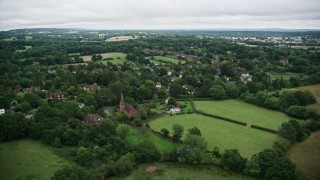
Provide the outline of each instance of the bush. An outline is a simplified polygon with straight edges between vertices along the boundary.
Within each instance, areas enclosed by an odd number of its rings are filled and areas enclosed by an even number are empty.
[[[309,115],[309,113],[307,109],[305,108],[307,107],[301,106],[293,105],[295,106],[290,106],[286,111],[287,114],[293,117],[299,118],[302,119],[307,119]]]
[[[225,150],[221,157],[221,164],[227,169],[228,169],[239,172],[243,171],[245,167],[246,163],[247,160],[241,156],[238,150],[236,149],[232,149],[228,150]]]

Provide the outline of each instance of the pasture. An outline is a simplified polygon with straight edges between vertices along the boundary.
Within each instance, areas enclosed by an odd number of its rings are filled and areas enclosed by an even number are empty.
[[[231,149],[235,148],[239,150],[242,156],[249,158],[254,154],[259,152],[264,149],[272,147],[273,142],[278,139],[275,134],[265,132],[244,126],[242,126],[232,123],[209,117],[195,114],[190,114],[188,115],[177,115],[171,116],[167,115],[149,122],[151,128],[155,130],[160,132],[161,128],[167,128],[172,136],[172,126],[175,124],[179,124],[183,126],[185,130],[183,134],[187,134],[187,129],[191,128],[195,126],[201,130],[202,135],[208,143],[208,150],[213,150],[214,146],[218,146],[222,152],[224,149]]]
[[[318,84],[319,85],[315,85],[305,86],[299,87],[296,89],[303,91],[308,90],[316,97],[317,101],[317,103],[316,104],[308,105],[308,108],[312,109],[316,109],[319,113],[320,111],[320,85]]]
[[[15,37],[12,37],[8,38],[2,39],[2,41],[8,41],[6,42],[16,41],[18,39]]]
[[[18,140],[11,142],[0,143],[0,179],[12,180],[21,179],[49,179],[53,175],[55,171],[69,165],[68,161],[54,154],[50,149],[51,147],[34,140],[25,139],[23,140]]]
[[[201,179],[207,180],[211,179],[220,180],[237,180],[254,179],[237,173],[227,171],[215,166],[188,165],[183,164],[163,163],[153,163],[152,165],[158,168],[160,172],[149,173],[151,172],[146,172],[146,168],[151,164],[143,164],[138,167],[138,169],[133,171],[129,176],[125,177],[113,178],[116,179],[136,180],[137,179],[141,180],[154,179],[152,180],[173,179],[178,180],[178,179],[182,180],[186,179]]]
[[[185,62],[184,60],[181,60],[174,58],[163,56],[154,56],[154,61],[158,63],[161,61],[163,61],[171,63],[178,64],[180,61],[183,65]]]
[[[280,81],[281,77],[285,80],[288,80],[292,77],[297,77],[300,75],[297,73],[286,72],[284,73],[279,73],[269,72],[268,75],[269,75],[271,80],[276,80],[278,78]]]
[[[112,37],[105,40],[107,42],[122,41],[124,41],[136,39],[138,38],[135,36],[114,36],[116,37]]]
[[[17,50],[14,52],[19,52],[19,53],[27,51],[27,50],[32,48],[32,46],[23,46],[26,48],[23,50]]]
[[[99,54],[101,55],[103,60],[100,62],[104,62],[102,63],[107,64],[107,62],[111,62],[111,63],[119,65],[119,64],[123,64],[125,62],[130,62],[126,60],[126,54],[122,53],[101,53],[103,54]],[[83,57],[84,62],[88,62],[92,61],[92,55],[89,55],[85,56],[81,56],[82,59]],[[112,60],[105,60],[109,58],[112,58]]]
[[[280,125],[284,122],[289,120],[291,118],[285,114],[278,111],[271,110],[253,105],[237,100],[224,100],[220,101],[194,101],[197,109],[207,113],[232,119],[247,123],[251,125],[256,125],[270,129],[277,130]]]
[[[146,139],[154,143],[157,148],[161,153],[170,152],[180,145],[179,144],[175,144],[161,138],[155,135],[150,132],[143,132],[136,128],[130,126],[128,125],[122,124],[118,126],[126,126],[129,128],[129,132],[127,137],[126,138],[127,140],[133,144],[137,144],[143,140],[144,139]]]
[[[290,160],[297,165],[298,168],[302,170],[305,174],[313,179],[320,179],[320,170],[319,172],[320,166],[320,131],[319,131],[312,133],[310,137],[306,140],[293,146],[288,153]]]

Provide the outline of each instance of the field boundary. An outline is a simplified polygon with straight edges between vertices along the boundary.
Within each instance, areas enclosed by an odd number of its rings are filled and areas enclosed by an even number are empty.
[[[194,111],[198,114],[205,116],[219,119],[225,121],[233,123],[244,126],[247,126],[247,123],[242,122],[232,119],[228,118],[215,115],[206,113],[198,110]]]
[[[249,123],[240,122],[240,121],[228,118],[215,115],[206,113],[198,110],[196,110],[195,113],[201,115],[209,117],[214,118],[228,122],[229,122],[239,125],[244,126],[266,132],[276,134],[277,132],[278,131],[274,130],[267,128],[255,125],[247,124]]]

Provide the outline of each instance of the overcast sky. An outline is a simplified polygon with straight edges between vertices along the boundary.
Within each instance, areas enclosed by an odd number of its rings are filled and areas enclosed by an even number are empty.
[[[45,27],[68,28],[105,29],[205,29],[228,28],[276,28],[299,29],[320,29],[320,0],[85,0],[0,0],[0,30],[6,30],[20,28],[34,28]]]

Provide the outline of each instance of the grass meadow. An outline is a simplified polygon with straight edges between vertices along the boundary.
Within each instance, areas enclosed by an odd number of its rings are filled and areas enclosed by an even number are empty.
[[[155,63],[156,62],[160,62],[156,60],[160,60],[176,64],[178,64],[180,61],[182,64],[186,62],[183,60],[181,60],[174,58],[163,56],[154,56]]]
[[[302,170],[305,174],[313,179],[320,179],[320,142],[320,131],[311,134],[311,136],[306,140],[293,146],[290,150],[288,154],[292,162],[296,164],[298,168]]]
[[[0,179],[7,180],[13,180],[20,179],[24,180],[31,179],[49,179],[53,175],[55,171],[69,165],[69,162],[62,158],[54,154],[50,149],[51,147],[43,144],[37,141],[28,139],[23,139],[10,142],[0,143]]]
[[[158,149],[159,149],[161,153],[171,152],[173,150],[177,147],[179,146],[179,144],[175,144],[170,142],[155,135],[150,132],[142,132],[138,129],[130,126],[122,124],[118,126],[127,126],[129,129],[129,135],[127,136],[127,140],[133,144],[137,144],[143,140],[145,139],[149,140],[154,143],[157,148]]]
[[[27,51],[27,50],[32,48],[32,46],[23,46],[26,48],[23,50],[17,50],[14,52],[21,52],[19,53],[23,52]]]
[[[169,180],[193,180],[197,179],[202,180],[208,180],[212,179],[217,180],[239,180],[254,179],[237,173],[227,171],[214,166],[189,165],[180,164],[162,163],[154,163],[152,164],[144,164],[139,166],[138,169],[133,171],[129,176],[125,177],[114,178],[114,179],[137,180],[164,180],[162,179]],[[146,167],[151,165],[157,167],[161,172],[149,173],[145,171]]]
[[[194,101],[197,109],[210,114],[216,115],[233,119],[253,125],[257,125],[263,127],[275,130],[277,130],[281,123],[287,121],[292,118],[281,112],[267,109],[253,105],[237,100],[224,100],[220,101]]]
[[[184,134],[187,134],[187,129],[191,128],[195,126],[201,130],[202,136],[207,141],[209,150],[213,150],[214,146],[218,146],[222,151],[226,149],[231,149],[235,148],[239,150],[242,156],[249,158],[254,154],[259,152],[264,149],[272,147],[273,142],[278,139],[275,134],[265,132],[244,126],[242,126],[232,123],[213,118],[195,114],[189,114],[187,115],[175,115],[171,116],[167,115],[149,122],[152,129],[159,131],[163,128],[167,128],[171,134],[172,130],[172,126],[175,124],[181,124],[184,128]]]

